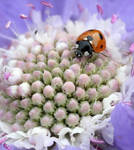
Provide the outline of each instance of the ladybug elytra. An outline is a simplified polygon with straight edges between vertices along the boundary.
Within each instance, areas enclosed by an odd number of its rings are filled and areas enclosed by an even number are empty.
[[[91,57],[93,53],[93,52],[98,53],[99,53],[105,50],[106,46],[106,41],[104,36],[101,32],[101,31],[94,29],[93,30],[89,30],[83,33],[77,38],[76,42],[75,53],[76,57],[81,58],[83,56],[89,56]]]

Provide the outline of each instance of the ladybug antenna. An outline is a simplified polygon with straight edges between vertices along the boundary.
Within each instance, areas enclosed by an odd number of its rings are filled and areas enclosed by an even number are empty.
[[[106,57],[110,57],[109,56],[103,53],[99,53],[102,55]]]

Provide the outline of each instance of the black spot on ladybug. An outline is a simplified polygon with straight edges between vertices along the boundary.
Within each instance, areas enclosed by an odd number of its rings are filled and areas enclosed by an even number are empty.
[[[94,39],[90,36],[87,36],[88,41],[92,41]]]
[[[103,45],[101,45],[100,48],[103,48]]]
[[[101,33],[99,33],[100,39],[103,40],[103,37]]]

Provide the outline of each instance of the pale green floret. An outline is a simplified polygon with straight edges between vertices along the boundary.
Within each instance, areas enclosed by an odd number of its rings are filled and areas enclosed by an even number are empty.
[[[53,114],[53,113],[55,110],[54,103],[51,101],[47,101],[43,106],[43,108],[44,112],[49,114]]]
[[[40,120],[40,122],[42,126],[47,128],[51,127],[54,122],[54,118],[52,116],[48,115],[44,115]]]
[[[45,70],[44,69],[43,78],[44,84],[49,85],[51,83],[52,77],[51,73],[49,71]]]

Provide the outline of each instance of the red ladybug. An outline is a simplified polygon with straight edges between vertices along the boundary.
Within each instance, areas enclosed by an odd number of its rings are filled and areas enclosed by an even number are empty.
[[[80,58],[84,55],[85,56],[89,56],[91,57],[93,53],[93,52],[98,53],[99,53],[105,50],[106,46],[106,41],[104,36],[101,32],[101,31],[94,29],[93,30],[89,30],[83,33],[77,38],[76,42],[75,53],[76,57]]]

